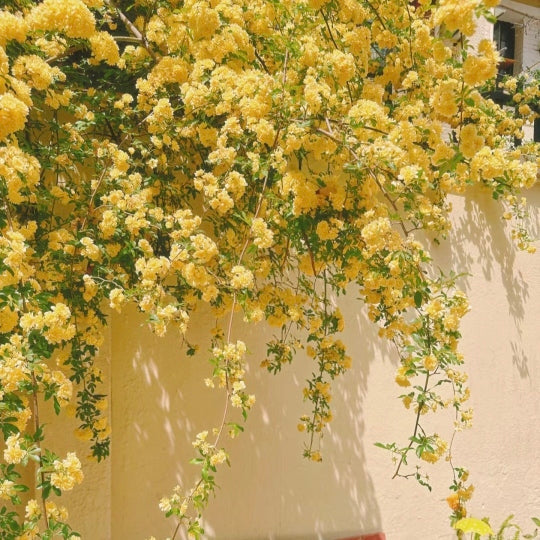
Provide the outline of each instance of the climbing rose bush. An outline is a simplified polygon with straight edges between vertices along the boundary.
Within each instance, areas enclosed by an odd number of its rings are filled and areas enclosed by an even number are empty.
[[[173,538],[182,526],[195,536],[202,534],[201,515],[215,487],[215,472],[228,460],[226,442],[244,431],[243,421],[256,401],[244,381],[247,363],[255,361],[274,374],[302,348],[313,363],[313,374],[303,388],[307,405],[298,427],[306,433],[305,457],[321,461],[319,442],[332,415],[330,406],[333,378],[346,374],[352,360],[339,336],[346,322],[332,298],[347,291],[360,296],[381,337],[394,343],[401,362],[395,378],[404,407],[411,412],[411,437],[406,441],[379,444],[394,457],[394,476],[413,477],[428,486],[426,466],[451,456],[451,444],[423,428],[423,418],[453,408],[457,432],[471,423],[467,377],[458,347],[460,320],[469,309],[466,296],[456,288],[457,275],[437,269],[422,238],[443,239],[449,228],[450,196],[480,185],[505,207],[518,248],[534,252],[525,225],[527,214],[522,192],[538,180],[538,147],[523,141],[523,127],[534,120],[540,86],[523,78],[494,82],[500,57],[491,40],[469,45],[478,18],[490,17],[495,0],[283,0],[3,0],[0,15],[0,427],[5,441],[0,469],[1,527],[3,538],[77,538],[58,496],[83,482],[83,466],[74,452],[59,456],[38,413],[51,406],[58,415],[75,414],[79,424],[74,436],[86,441],[98,462],[109,455],[109,429],[102,373],[94,363],[110,312],[134,303],[159,337],[172,330],[186,336],[194,307],[207,303],[215,317],[207,385],[227,394],[223,423],[198,434],[193,444],[201,476],[193,486],[175,486],[156,503],[171,520]],[[248,357],[245,343],[230,334],[234,317],[253,324],[264,321],[275,329],[264,359]],[[453,524],[466,515],[465,503],[472,493],[467,470],[450,462],[453,472],[448,500]],[[23,468],[34,469],[38,479],[28,499],[20,496],[30,488],[20,479]],[[516,106],[500,106],[489,97],[500,84]],[[187,355],[197,348],[184,339]]]

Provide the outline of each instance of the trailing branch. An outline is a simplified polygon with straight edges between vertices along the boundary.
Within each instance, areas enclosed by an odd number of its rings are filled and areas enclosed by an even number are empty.
[[[133,36],[147,51],[151,57],[155,60],[156,56],[154,52],[151,48],[146,38],[133,23],[120,9],[113,0],[107,0],[107,4],[113,9],[117,12],[119,17],[125,26],[128,30]]]

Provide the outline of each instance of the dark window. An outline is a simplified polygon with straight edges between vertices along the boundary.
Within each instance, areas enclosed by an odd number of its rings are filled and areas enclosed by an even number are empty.
[[[540,142],[540,118],[536,118],[534,122],[534,141],[536,142]]]
[[[494,39],[496,47],[503,59],[499,64],[498,71],[500,76],[509,75],[513,75],[513,67],[515,59],[515,29],[512,23],[501,21],[497,21],[494,26]]]

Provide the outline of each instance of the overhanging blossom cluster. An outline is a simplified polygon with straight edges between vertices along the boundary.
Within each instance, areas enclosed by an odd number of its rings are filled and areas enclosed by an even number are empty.
[[[458,350],[460,320],[469,309],[465,295],[455,288],[457,276],[436,271],[423,237],[443,237],[449,228],[450,196],[473,186],[485,187],[504,207],[519,248],[535,251],[523,223],[527,213],[521,193],[538,180],[538,147],[531,143],[514,144],[536,115],[530,105],[540,97],[539,86],[511,78],[502,84],[513,91],[515,107],[501,107],[489,98],[500,56],[488,39],[469,47],[478,18],[489,16],[495,0],[282,0],[42,0],[6,0],[0,11],[0,424],[6,444],[0,478],[0,498],[22,506],[20,468],[34,463],[39,481],[24,511],[0,513],[0,527],[7,538],[74,538],[65,509],[49,500],[83,481],[81,463],[73,452],[58,457],[38,410],[51,404],[58,415],[73,409],[80,423],[75,436],[88,442],[98,461],[109,455],[109,431],[100,370],[94,364],[109,310],[135,303],[156,335],[178,331],[191,355],[197,349],[188,342],[190,315],[199,303],[209,304],[215,316],[207,386],[224,390],[228,398],[223,423],[198,435],[194,445],[201,474],[194,486],[175,486],[159,505],[195,536],[202,534],[200,517],[215,487],[215,472],[228,459],[223,440],[241,434],[244,420],[255,401],[244,380],[249,357],[244,342],[232,334],[234,316],[252,324],[265,320],[276,330],[261,365],[276,373],[303,348],[315,367],[303,391],[311,409],[300,417],[299,429],[307,434],[305,456],[320,461],[319,441],[331,417],[331,382],[354,362],[338,335],[345,323],[333,297],[356,290],[382,337],[394,343],[402,362],[396,374],[404,406],[412,412],[413,434],[406,443],[380,444],[394,454],[396,476],[413,476],[426,485],[422,462],[450,461],[453,477],[449,502],[454,522],[465,515],[465,502],[472,494],[467,471],[452,464],[450,443],[423,428],[422,417],[444,408],[454,408],[456,430],[472,423],[462,356]]]

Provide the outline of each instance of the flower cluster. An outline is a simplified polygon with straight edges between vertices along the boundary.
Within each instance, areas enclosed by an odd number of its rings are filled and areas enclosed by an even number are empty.
[[[54,472],[51,473],[50,478],[51,485],[61,490],[66,491],[73,489],[74,486],[82,482],[84,476],[81,470],[81,464],[79,460],[73,452],[70,452],[64,460],[56,460],[53,462]]]

